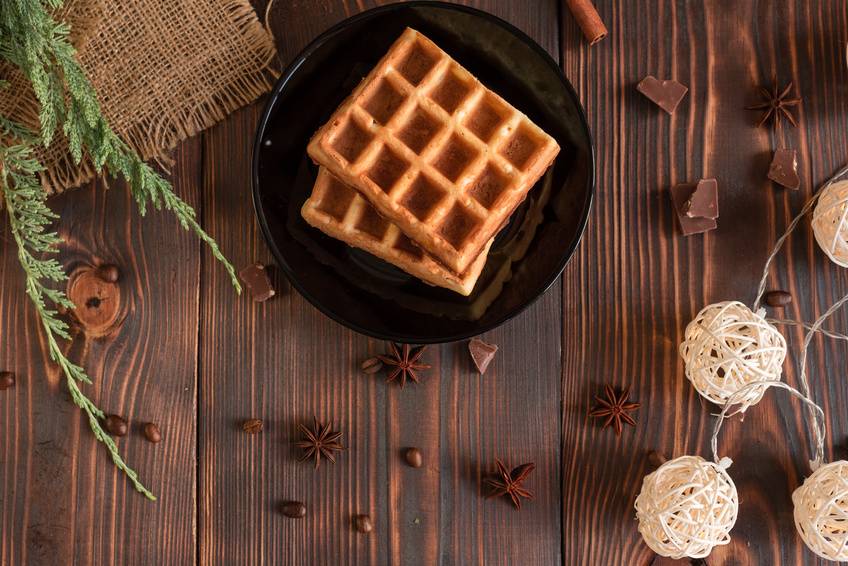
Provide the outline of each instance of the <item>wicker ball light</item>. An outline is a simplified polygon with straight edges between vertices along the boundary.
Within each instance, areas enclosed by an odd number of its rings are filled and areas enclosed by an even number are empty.
[[[810,401],[810,405],[815,407],[817,411],[811,411],[808,419],[816,448],[814,459],[810,462],[813,472],[792,495],[795,525],[802,539],[811,551],[823,558],[835,561],[848,562],[848,462],[841,460],[823,465],[826,428],[823,409]],[[826,311],[812,324],[804,342],[799,361],[800,367],[799,381],[805,396],[809,397],[810,390],[806,375],[806,360],[813,335],[832,314],[848,302],[848,293]]]
[[[779,381],[782,373],[782,365],[787,353],[786,341],[780,332],[759,313],[755,313],[739,301],[728,301],[708,305],[686,326],[684,339],[679,348],[679,352],[685,363],[685,374],[699,393],[708,400],[723,406],[734,393],[749,383],[758,382]],[[734,397],[742,412],[762,398],[765,388],[749,388],[747,395]]]
[[[723,459],[719,465],[697,456],[682,456],[666,462],[655,471],[644,478],[641,490],[635,501],[639,531],[647,545],[659,555],[675,559],[686,557],[693,558],[702,558],[707,556],[715,546],[729,544],[730,538],[729,533],[736,521],[738,510],[738,497],[736,487],[725,470],[730,464],[730,459]]]
[[[817,243],[829,258],[835,263],[843,267],[848,267],[848,180],[827,184],[821,192],[814,210],[812,220],[812,227]]]
[[[792,495],[795,525],[802,539],[811,551],[824,559],[843,562],[848,561],[848,462],[841,460],[821,466],[798,487]]]

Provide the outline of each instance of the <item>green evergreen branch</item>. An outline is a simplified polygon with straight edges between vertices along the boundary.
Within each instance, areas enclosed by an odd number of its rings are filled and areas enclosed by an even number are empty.
[[[31,148],[22,145],[0,146],[0,192],[3,196],[9,219],[11,231],[18,248],[18,259],[24,271],[26,280],[26,292],[37,311],[47,338],[49,355],[62,369],[74,403],[84,411],[88,418],[89,425],[96,439],[105,445],[116,467],[127,475],[137,490],[153,501],[157,498],[138,480],[137,473],[126,465],[120,454],[114,441],[103,429],[100,422],[106,415],[80,390],[79,383],[92,383],[83,368],[71,362],[63,353],[56,340],[56,336],[70,340],[67,323],[60,319],[56,310],[47,307],[47,301],[68,308],[75,307],[63,291],[47,287],[42,281],[57,283],[65,282],[67,277],[57,259],[42,256],[57,254],[61,239],[56,233],[45,230],[58,216],[47,207],[45,194],[36,176],[43,168],[33,157]]]
[[[170,183],[144,162],[138,154],[114,133],[104,116],[95,91],[78,62],[75,50],[68,39],[70,27],[53,19],[51,12],[62,5],[62,0],[0,0],[0,58],[16,66],[30,82],[39,107],[39,133],[35,133],[8,117],[0,115],[0,194],[7,210],[11,230],[18,249],[18,258],[25,275],[26,291],[39,316],[46,335],[50,357],[62,369],[73,401],[86,415],[95,438],[106,446],[116,467],[126,474],[138,491],[154,501],[154,495],[140,483],[136,474],[122,459],[114,441],[103,429],[100,421],[106,416],[81,390],[79,383],[92,383],[83,368],[69,361],[57,343],[57,338],[70,339],[68,325],[58,317],[57,307],[74,308],[65,293],[50,286],[68,280],[61,264],[49,255],[57,253],[61,237],[47,228],[59,217],[46,206],[46,194],[38,180],[43,168],[36,158],[34,150],[37,145],[49,146],[59,131],[67,142],[70,154],[77,165],[88,156],[98,173],[104,169],[112,176],[125,178],[142,216],[150,203],[156,209],[164,208],[174,214],[184,229],[195,232],[227,271],[237,292],[242,292],[234,268],[221,252],[217,244],[199,225],[194,209],[175,194]],[[0,89],[8,87],[8,82],[0,78]]]
[[[19,68],[30,81],[40,105],[41,138],[45,146],[49,146],[60,124],[74,162],[79,163],[87,152],[98,172],[104,168],[114,177],[120,175],[128,182],[141,214],[145,214],[149,202],[158,210],[163,206],[175,215],[185,229],[194,231],[200,239],[208,245],[214,257],[225,267],[237,292],[242,290],[233,265],[225,258],[214,241],[197,222],[195,210],[175,194],[171,184],[149,166],[125,143],[114,133],[104,116],[94,89],[78,62],[75,50],[68,38],[70,30],[66,24],[54,21],[48,9],[62,2],[53,0],[45,5],[45,0],[17,0],[9,3],[0,2],[0,54]]]

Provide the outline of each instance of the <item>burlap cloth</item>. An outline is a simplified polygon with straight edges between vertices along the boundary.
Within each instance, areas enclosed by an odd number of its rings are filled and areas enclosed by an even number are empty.
[[[270,89],[275,73],[276,53],[273,38],[263,27],[248,0],[67,0],[57,16],[69,22],[72,30],[71,39],[78,50],[81,64],[96,90],[105,115],[115,132],[146,159],[161,158],[180,141],[201,131]],[[80,165],[75,165],[60,134],[50,147],[41,151],[40,159],[47,168],[42,180],[47,190],[54,193],[82,184],[95,176],[93,165],[86,157]],[[0,71],[11,87],[0,90],[0,114],[15,118],[38,130],[38,106],[27,80],[15,71],[5,68]]]

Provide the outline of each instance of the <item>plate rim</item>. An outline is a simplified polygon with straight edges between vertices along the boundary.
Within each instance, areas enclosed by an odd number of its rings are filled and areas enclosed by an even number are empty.
[[[595,192],[595,146],[593,136],[585,114],[585,110],[573,86],[566,76],[562,68],[538,42],[511,23],[491,13],[464,5],[432,0],[414,0],[407,2],[385,5],[361,12],[338,22],[320,34],[307,44],[282,71],[266,103],[257,126],[252,150],[251,185],[251,194],[253,206],[265,242],[289,282],[310,304],[332,320],[358,333],[377,339],[395,342],[417,344],[435,344],[455,342],[477,336],[496,328],[518,316],[544,296],[559,278],[574,256],[577,248],[582,241],[593,205]],[[389,334],[363,327],[332,311],[306,291],[279,249],[272,235],[260,197],[259,164],[263,137],[280,94],[300,67],[312,53],[338,33],[361,20],[372,18],[383,13],[415,7],[433,7],[463,12],[488,20],[500,26],[534,50],[555,73],[576,107],[580,125],[589,143],[587,155],[587,189],[577,231],[550,279],[544,283],[540,292],[519,307],[470,332],[462,331],[440,337],[424,337],[407,334]]]

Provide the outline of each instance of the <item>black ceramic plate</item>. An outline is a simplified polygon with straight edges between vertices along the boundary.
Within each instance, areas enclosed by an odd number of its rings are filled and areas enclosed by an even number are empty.
[[[377,8],[344,21],[317,38],[285,70],[269,99],[256,136],[253,166],[253,198],[259,221],[272,253],[297,290],[326,315],[355,330],[378,338],[413,343],[445,342],[470,337],[497,326],[525,309],[555,281],[578,245],[589,212],[594,184],[594,159],[590,133],[576,94],[556,63],[535,42],[513,26],[489,14],[462,6],[429,2],[413,2]],[[423,33],[483,82],[558,140],[561,151],[554,164],[513,215],[492,248],[486,266],[470,298],[427,285],[368,254],[337,241],[308,226],[300,216],[300,208],[310,192],[318,170],[305,154],[308,140],[374,65],[408,25]]]

